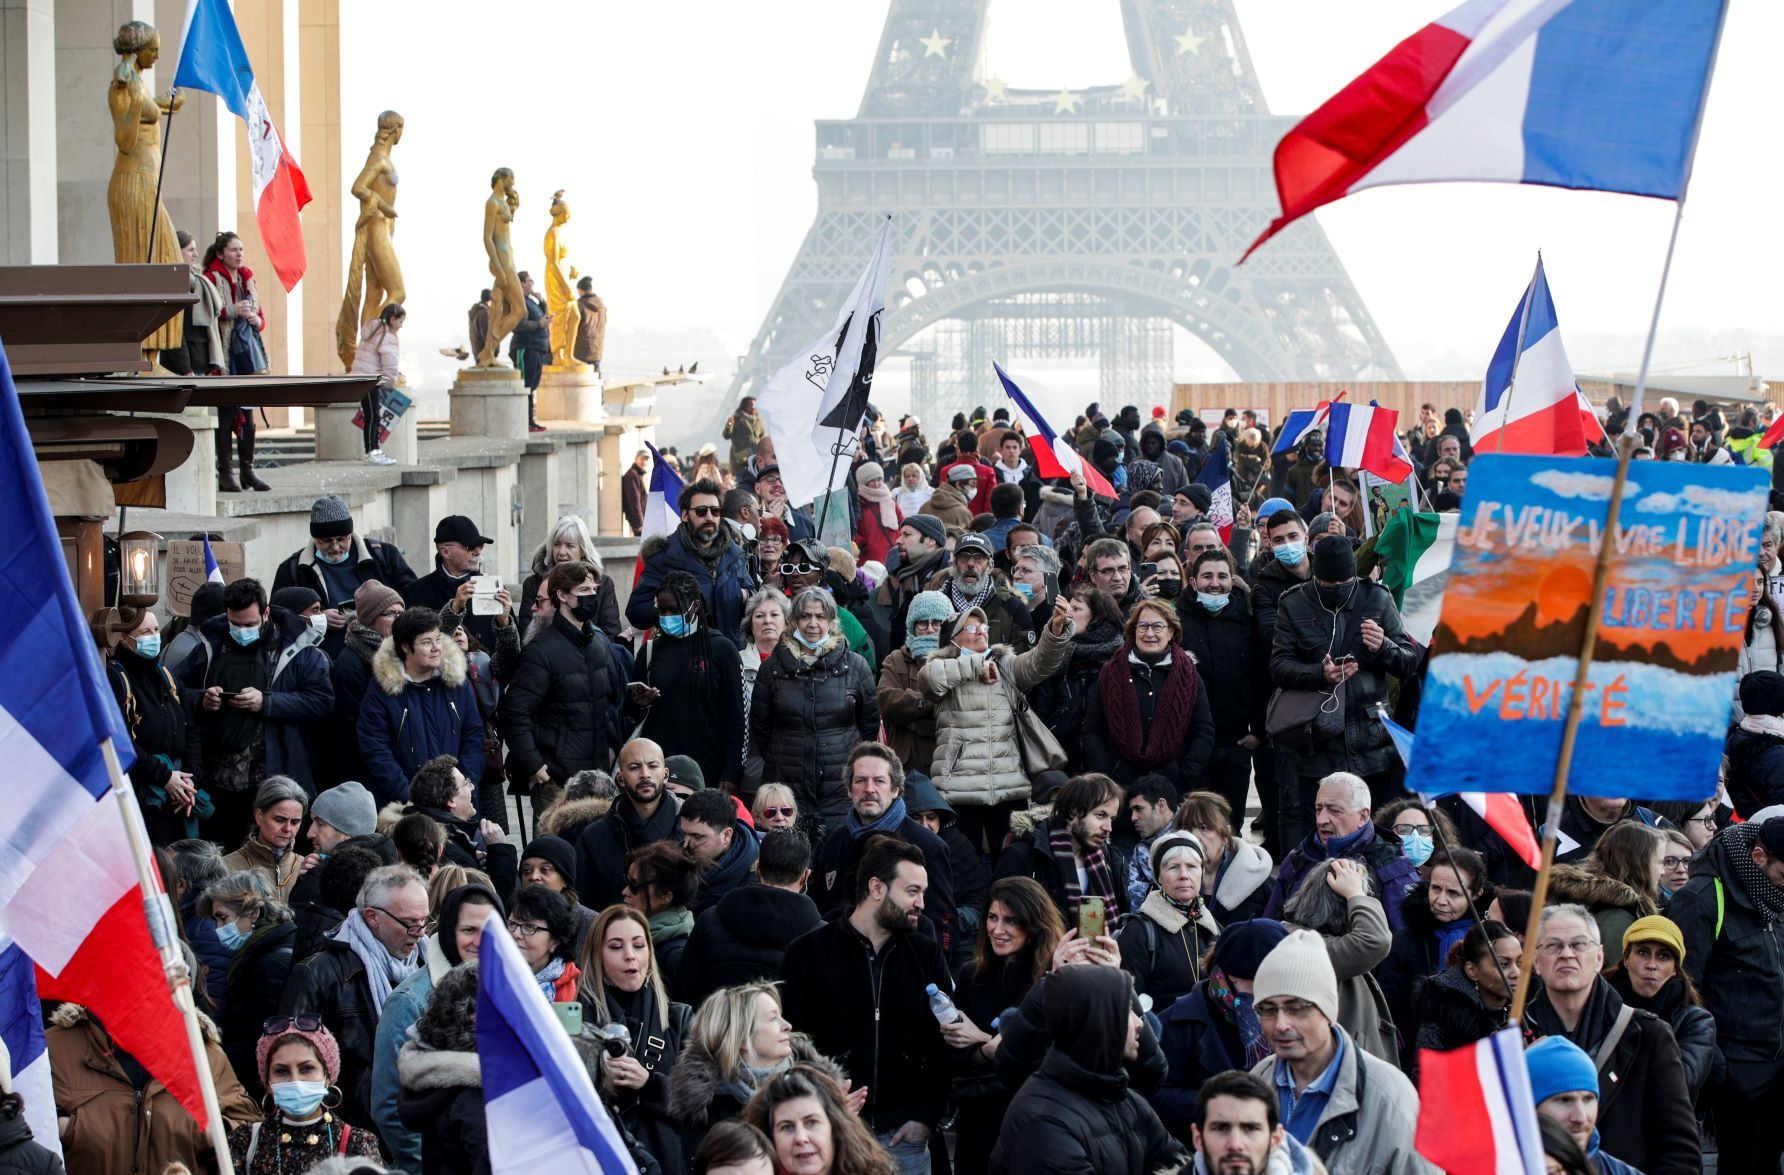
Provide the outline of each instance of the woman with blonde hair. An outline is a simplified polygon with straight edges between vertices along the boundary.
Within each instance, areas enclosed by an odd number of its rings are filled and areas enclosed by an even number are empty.
[[[903,516],[910,517],[919,512],[934,494],[934,488],[929,485],[922,464],[908,461],[899,468],[900,483],[892,498]]]
[[[797,1063],[813,1065],[847,1087],[841,1068],[815,1050],[806,1034],[793,1032],[783,1015],[777,983],[763,981],[716,990],[705,999],[692,1022],[688,1041],[669,1079],[669,1115],[680,1124],[684,1153],[692,1154],[711,1127],[723,1121],[739,1118],[748,1102],[761,1087]]]
[[[601,911],[587,937],[578,963],[581,971],[578,993],[586,1024],[602,1030],[624,1026],[631,1044],[626,1055],[608,1059],[607,1070],[614,1087],[614,1105],[619,1119],[659,1161],[666,1172],[682,1169],[682,1150],[678,1129],[668,1113],[668,1078],[687,1035],[693,1011],[685,1004],[671,1002],[657,963],[648,916],[634,909],[616,904]]]
[[[782,783],[764,783],[757,790],[751,809],[752,819],[759,838],[770,831],[781,829],[794,829],[799,816],[796,798],[791,788]]]
[[[809,1065],[795,1065],[759,1090],[745,1109],[744,1120],[764,1132],[773,1143],[780,1171],[793,1175],[896,1175],[898,1167],[849,1105],[849,1096],[841,1085],[821,1070]]]
[[[595,624],[610,639],[619,639],[623,627],[614,584],[607,573],[586,521],[578,515],[568,513],[557,520],[544,543],[534,550],[529,561],[530,573],[524,581],[520,599],[529,610],[547,576],[554,565],[581,560],[592,566],[596,572],[598,607]]]

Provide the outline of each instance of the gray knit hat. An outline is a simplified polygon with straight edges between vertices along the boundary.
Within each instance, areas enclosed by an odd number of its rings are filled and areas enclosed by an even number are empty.
[[[868,461],[858,465],[854,471],[854,477],[857,485],[866,485],[876,481],[883,481],[885,477],[884,467],[875,462]]]
[[[321,820],[349,837],[368,835],[376,831],[377,811],[375,801],[364,785],[355,781],[346,781],[325,790],[316,797],[311,808],[311,820]]]
[[[313,502],[310,518],[310,533],[313,538],[341,537],[353,534],[353,520],[347,503],[337,495],[326,495]]]
[[[1338,993],[1336,976],[1323,939],[1316,931],[1298,929],[1291,932],[1271,950],[1259,966],[1254,981],[1253,1004],[1260,1004],[1274,996],[1304,1000],[1315,1005],[1334,1025],[1338,1020]]]
[[[905,639],[908,641],[913,631],[914,624],[919,621],[944,621],[954,613],[951,602],[943,592],[933,590],[920,592],[912,598],[906,612],[905,625]]]
[[[904,519],[901,525],[912,529],[940,546],[946,542],[946,526],[940,518],[932,515],[916,514]]]

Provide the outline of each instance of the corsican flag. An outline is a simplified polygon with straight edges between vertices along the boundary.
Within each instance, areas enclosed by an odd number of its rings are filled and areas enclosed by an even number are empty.
[[[492,913],[484,925],[478,961],[477,1050],[480,1059],[491,1175],[638,1175],[637,1167],[591,1081],[586,1068],[523,959],[500,914]]]
[[[837,315],[833,329],[801,350],[795,359],[774,374],[758,398],[758,407],[774,444],[774,453],[790,503],[798,506],[814,500],[827,489],[832,469],[846,475],[858,445],[858,429],[868,401],[876,361],[880,323],[891,267],[891,221],[887,220],[869,261]]]

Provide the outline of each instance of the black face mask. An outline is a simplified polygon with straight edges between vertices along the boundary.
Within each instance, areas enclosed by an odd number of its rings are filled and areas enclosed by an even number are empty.
[[[1355,589],[1355,581],[1335,585],[1319,584],[1315,586],[1321,601],[1328,609],[1337,610],[1349,599]]]
[[[1168,600],[1176,598],[1182,593],[1182,583],[1179,579],[1167,579],[1156,580],[1157,596]]]
[[[586,595],[580,595],[575,597],[572,613],[577,619],[586,623],[594,621],[597,617],[600,605],[598,595],[593,593]]]

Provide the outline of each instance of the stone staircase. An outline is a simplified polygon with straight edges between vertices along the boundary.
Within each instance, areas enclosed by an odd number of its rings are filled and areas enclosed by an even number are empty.
[[[315,427],[307,425],[299,428],[262,429],[257,433],[256,463],[270,469],[316,460]],[[424,420],[417,423],[418,440],[423,441],[438,439],[449,435],[449,423],[443,420],[433,421]]]

